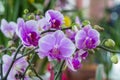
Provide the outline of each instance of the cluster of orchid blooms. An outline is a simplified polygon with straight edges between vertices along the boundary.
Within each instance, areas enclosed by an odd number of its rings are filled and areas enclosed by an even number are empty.
[[[42,59],[46,57],[47,57],[49,61],[57,60],[58,62],[63,61],[67,64],[65,64],[70,70],[74,71],[77,71],[81,66],[81,61],[86,59],[86,58],[88,55],[88,50],[95,49],[100,43],[100,35],[98,31],[93,28],[90,24],[86,25],[82,25],[81,21],[80,23],[78,16],[77,19],[76,17],[75,24],[77,24],[72,27],[70,26],[66,26],[68,28],[64,28],[62,27],[63,25],[65,26],[65,23],[63,14],[58,11],[54,10],[48,10],[45,14],[45,16],[41,18],[37,16],[37,19],[25,21],[23,18],[18,18],[17,23],[13,22],[9,22],[9,23],[4,19],[1,20],[1,30],[5,36],[9,38],[13,38],[14,35],[17,35],[20,39],[23,46],[27,48],[34,48],[38,47],[35,51],[38,56]],[[15,51],[11,56],[7,54],[4,54],[2,58],[3,64],[3,77],[6,77],[6,73],[7,75],[7,80],[20,80],[23,76],[22,77],[23,74],[26,70],[29,65],[28,61],[27,61],[25,56],[21,57],[22,56],[21,52],[16,53]],[[24,80],[30,80],[30,78],[28,75],[24,75]],[[11,68],[10,70],[11,63],[13,63]],[[8,72],[9,69],[9,74]],[[16,55],[16,59],[15,57]],[[14,63],[13,61],[14,59]]]

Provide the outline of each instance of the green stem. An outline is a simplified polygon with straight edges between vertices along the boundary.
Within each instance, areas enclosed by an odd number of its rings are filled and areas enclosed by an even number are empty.
[[[16,51],[11,64],[3,80],[7,80],[7,78],[9,74],[14,63],[16,59],[17,55],[22,47],[24,45],[20,44]]]
[[[39,76],[39,75],[34,68],[30,62],[28,61],[29,64],[32,69],[37,77],[41,80],[44,80],[40,77],[42,76]]]
[[[55,32],[57,30],[47,30],[40,33],[43,34],[49,32]],[[70,29],[73,27],[69,27],[67,28],[63,28],[60,30],[65,30]]]
[[[71,10],[62,10],[63,13],[66,13],[69,12],[67,13],[72,12],[77,12],[78,10],[79,9],[75,9]]]
[[[98,46],[97,47],[110,52],[115,53],[120,53],[120,51],[113,50],[100,45]]]
[[[61,74],[63,66],[65,62],[65,59],[61,64],[59,69],[56,75],[55,76],[54,80],[57,80],[58,76]]]
[[[35,54],[33,54],[32,59],[31,58],[30,63],[27,67],[23,75],[23,80],[24,80],[24,77],[26,73],[30,66],[30,65],[32,62],[35,56]]]
[[[23,55],[17,58],[16,60],[20,60],[19,59],[32,53],[32,51],[36,50],[37,49],[39,48],[37,47],[35,48],[30,50],[30,51]]]
[[[101,45],[103,45],[107,39],[104,39],[101,43]]]
[[[1,79],[3,79],[3,73],[2,62],[2,57],[1,59],[0,65],[1,75]]]

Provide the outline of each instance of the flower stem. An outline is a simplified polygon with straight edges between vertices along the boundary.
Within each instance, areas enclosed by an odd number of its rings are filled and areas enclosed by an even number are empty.
[[[29,64],[32,69],[37,77],[41,80],[44,80],[40,77],[42,76],[39,76],[39,75],[34,68],[30,62],[29,60],[28,62]]]
[[[55,32],[57,30],[47,30],[40,33],[43,34],[49,32]],[[73,27],[69,27],[67,28],[63,28],[60,30],[65,30],[70,29]]]
[[[56,75],[55,76],[54,80],[57,80],[58,77],[62,71],[63,66],[65,62],[65,59],[61,64],[59,69]]]
[[[2,57],[1,59],[0,65],[1,75],[1,79],[3,79],[3,73],[2,62]]]
[[[29,64],[26,69],[24,73],[23,74],[23,80],[24,80],[24,77],[28,69],[29,69],[30,65],[32,62],[35,56],[35,54],[33,54],[33,55],[29,63]]]
[[[30,51],[23,55],[17,58],[16,60],[20,60],[19,59],[32,53],[32,51],[36,50],[37,49],[39,48],[37,47],[35,48],[30,50]]]
[[[14,56],[11,64],[3,80],[7,80],[7,78],[9,74],[14,63],[18,53],[22,47],[24,45],[20,44],[17,49]]]
[[[110,52],[115,53],[120,53],[120,51],[113,50],[100,45],[98,46],[97,47]]]

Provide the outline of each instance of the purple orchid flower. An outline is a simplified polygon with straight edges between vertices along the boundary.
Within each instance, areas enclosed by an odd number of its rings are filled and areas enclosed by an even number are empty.
[[[88,55],[88,52],[81,49],[82,50],[80,50],[76,52],[75,52],[74,56],[71,57],[66,59],[66,64],[70,70],[71,69],[73,71],[77,71],[80,67],[81,69],[82,64],[81,63],[82,60],[85,60]]]
[[[25,71],[28,65],[28,64],[24,57],[23,58],[19,58],[21,59],[15,61],[8,76],[7,79],[8,80],[20,80],[21,79],[23,74]],[[5,76],[9,68],[11,63],[12,63],[13,57],[15,55],[10,56],[8,55],[4,55],[2,59],[3,59],[3,76]],[[29,76],[25,76],[24,80],[29,80],[28,77]],[[19,54],[16,56],[19,57],[23,55]]]
[[[85,60],[88,55],[88,52],[82,49],[81,49],[75,53],[80,57],[81,57],[81,59]]]
[[[17,24],[13,22],[9,22],[9,23],[4,19],[2,19],[1,22],[1,30],[6,37],[8,38],[12,38],[14,35],[16,30]]]
[[[31,20],[24,22],[24,20],[20,18],[18,20],[18,27],[16,31],[18,35],[22,41],[22,43],[26,46],[37,46],[38,45],[38,41],[40,37],[37,27],[37,22],[35,20]]]
[[[75,41],[77,48],[82,49],[93,49],[97,47],[95,46],[98,46],[100,42],[100,36],[99,32],[94,29],[91,29],[93,28],[89,25],[86,26],[81,29],[83,30],[79,30],[76,35],[75,37]]]
[[[62,24],[63,24],[64,17],[63,16],[59,11],[52,10],[48,10],[45,14],[45,17],[41,18],[43,19],[38,20],[38,25],[37,25],[39,30],[41,31],[42,30],[49,30],[50,28],[55,29],[60,29]]]
[[[59,30],[57,31],[52,34],[48,34],[40,39],[39,42],[39,53],[38,54],[40,58],[43,58],[47,56],[49,60],[50,61],[54,59],[55,59],[59,60],[64,59],[71,56],[74,52],[75,51],[75,47],[73,43],[70,39],[66,38],[63,32]]]
[[[77,56],[73,57],[71,57],[66,59],[66,64],[70,70],[75,71],[76,71],[82,66],[81,62],[81,58]]]
[[[60,29],[60,27],[63,23],[64,17],[59,11],[52,10],[48,10],[45,14],[45,18],[50,22],[51,26],[51,28]]]

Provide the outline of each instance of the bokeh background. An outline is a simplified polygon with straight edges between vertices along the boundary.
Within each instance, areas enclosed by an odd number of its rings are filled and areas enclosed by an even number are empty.
[[[66,15],[70,17],[72,22],[74,21],[76,16],[78,16],[82,22],[82,20],[88,20],[90,21],[92,25],[96,25],[96,24],[104,28],[105,29],[102,33],[101,31],[101,40],[107,39],[110,38],[114,40],[116,44],[116,46],[112,49],[120,49],[120,0],[0,0],[0,21],[4,18],[8,21],[16,21],[18,17],[24,17],[24,10],[27,9],[29,10],[30,14],[34,13],[39,14],[43,14],[49,9],[53,9],[61,11],[64,15]],[[101,50],[95,53],[93,54],[95,55],[90,54],[87,60],[83,62],[83,67],[77,72],[70,72],[66,70],[65,73],[67,74],[68,80],[120,80],[120,62],[116,64],[113,64],[110,60],[110,54],[107,52]],[[6,39],[2,33],[0,31],[0,45],[2,45],[7,46],[9,39]],[[41,64],[36,64],[36,68],[39,67],[43,68]],[[119,57],[119,54],[118,55]]]

